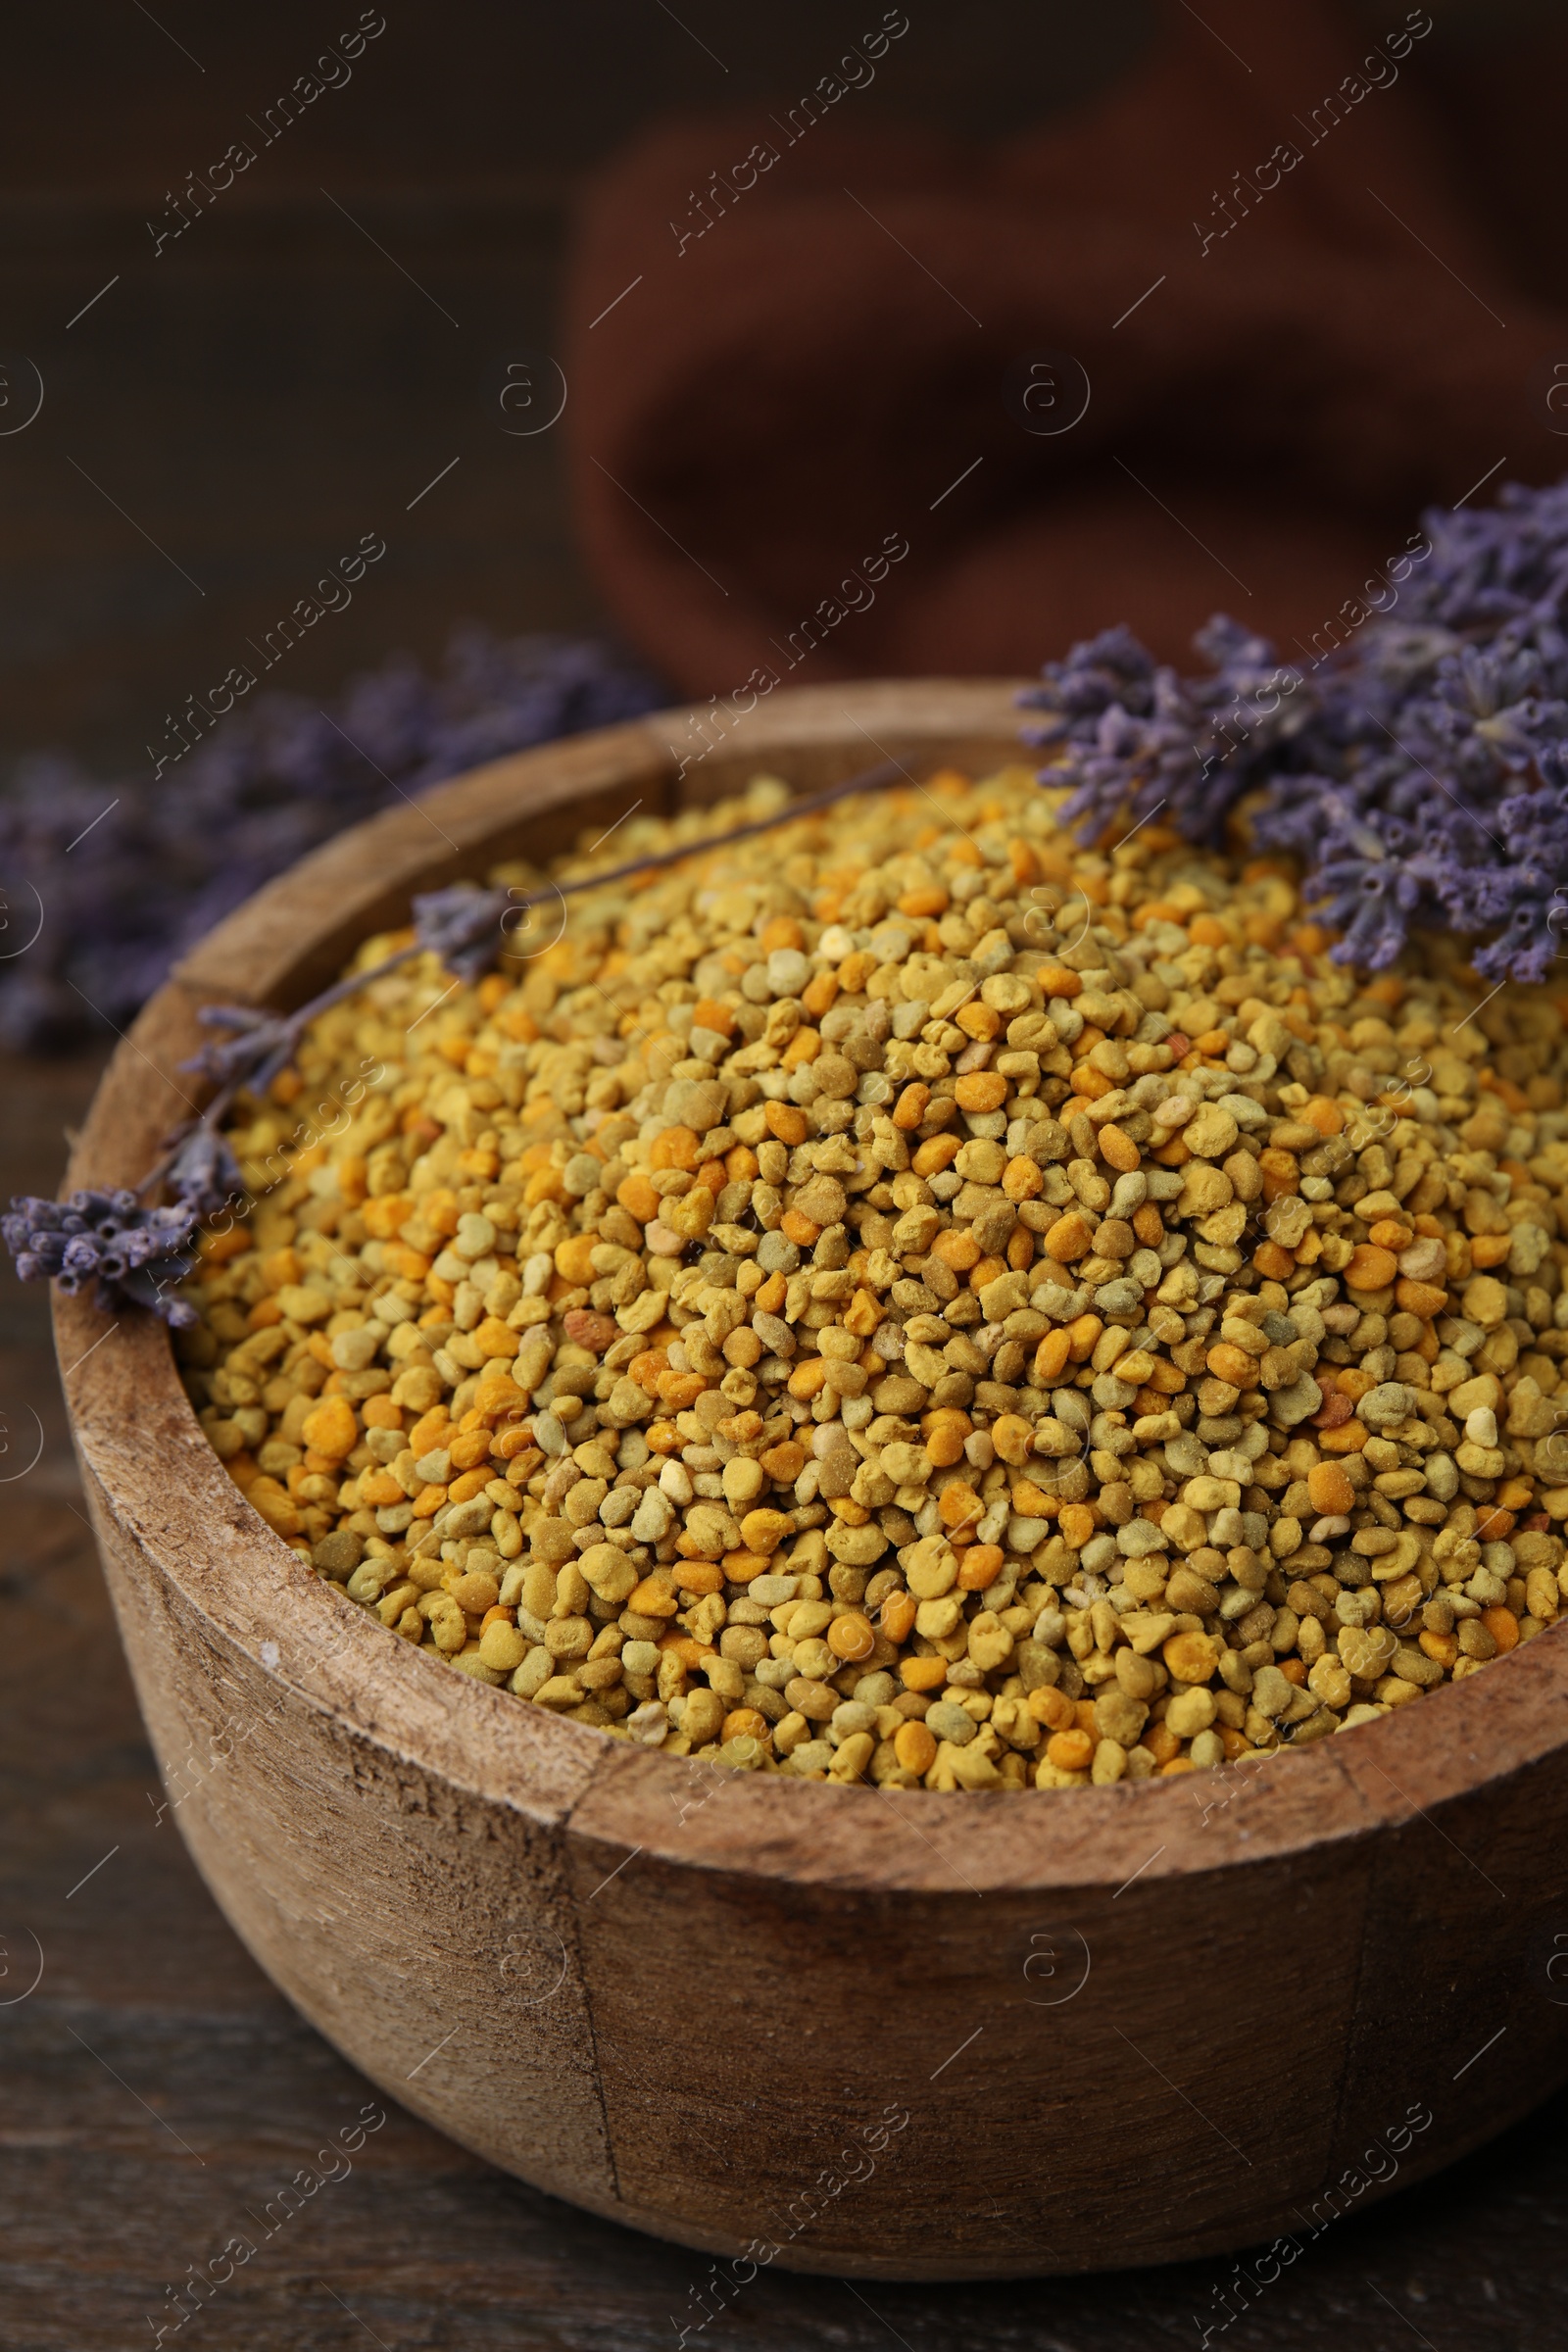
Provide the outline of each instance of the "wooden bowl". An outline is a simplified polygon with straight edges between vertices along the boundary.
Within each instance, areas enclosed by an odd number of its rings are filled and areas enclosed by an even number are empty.
[[[732,2294],[761,2262],[873,2278],[978,2278],[1165,2262],[1291,2234],[1298,2247],[1337,2215],[1429,2173],[1510,2123],[1568,2073],[1568,1638],[1554,1628],[1488,1673],[1272,1764],[1054,1795],[896,1792],[722,1773],[614,1740],[432,1665],[304,1567],[233,1488],[191,1414],[161,1323],[60,1299],[57,1337],[84,1480],[142,1709],[191,1853],[237,1934],[303,2013],[382,2089],[500,2166],[595,2212],[737,2262],[717,2275]],[[509,855],[564,849],[582,826],[726,791],[762,768],[813,789],[894,753],[919,774],[1017,756],[1011,688],[952,681],[781,692],[676,781],[687,714],[670,713],[500,761],[345,834],[258,894],[185,960],[114,1057],[73,1158],[68,1184],[134,1182],[193,1091],[176,1066],[195,1046],[194,1007],[216,1000],[293,1005],[337,971],[362,936],[405,917],[411,893]],[[693,2284],[721,2301],[706,2262]]]

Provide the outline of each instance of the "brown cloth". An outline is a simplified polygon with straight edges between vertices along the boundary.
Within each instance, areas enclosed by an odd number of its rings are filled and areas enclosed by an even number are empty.
[[[1164,658],[1187,661],[1193,631],[1220,608],[1292,649],[1314,638],[1409,537],[1424,502],[1456,503],[1484,476],[1553,479],[1565,461],[1530,376],[1543,352],[1568,349],[1563,320],[1510,288],[1445,181],[1411,64],[1431,18],[1390,0],[1388,32],[1374,41],[1328,6],[1205,0],[1201,18],[1163,0],[1158,47],[1129,81],[1049,129],[993,149],[855,122],[856,91],[825,101],[821,120],[760,109],[659,129],[610,169],[586,201],[570,299],[567,426],[580,535],[612,612],[637,647],[688,692],[735,694],[759,666],[780,682],[819,683],[838,675],[1025,672],[1096,629],[1125,619]],[[1041,437],[1003,386],[1009,368],[1043,352],[1070,356],[1088,375],[1089,408],[1071,429]],[[1071,368],[1056,375],[1057,415],[1076,406]],[[875,70],[897,75],[897,41]]]

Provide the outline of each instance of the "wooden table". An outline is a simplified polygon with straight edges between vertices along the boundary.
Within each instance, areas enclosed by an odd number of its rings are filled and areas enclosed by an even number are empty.
[[[981,2289],[849,2285],[763,2272],[725,2309],[703,2297],[709,2261],[576,2213],[489,2169],[390,2105],[295,2016],[235,1940],[189,1863],[133,1703],[66,1443],[42,1295],[0,1277],[0,1402],[8,1432],[0,1478],[24,1470],[42,1431],[42,1455],[7,1486],[0,1731],[0,2340],[9,2352],[128,2352],[163,2339],[223,2352],[349,2352],[350,2347],[650,2352],[686,2340],[713,2352],[788,2352],[821,2344],[853,2352],[1127,2352],[1131,2345],[1222,2343],[1232,2352],[1278,2344],[1295,2352],[1556,2352],[1568,2267],[1568,2100],[1555,2100],[1489,2150],[1364,2219],[1345,2218],[1241,2308],[1229,2263]],[[55,1187],[66,1123],[80,1115],[96,1065],[0,1063],[5,1108],[0,1194]],[[172,2293],[233,2238],[255,2249],[198,2311]],[[318,2154],[366,2109],[386,2117],[350,2159]],[[955,2195],[983,2195],[983,2183],[956,2163]]]

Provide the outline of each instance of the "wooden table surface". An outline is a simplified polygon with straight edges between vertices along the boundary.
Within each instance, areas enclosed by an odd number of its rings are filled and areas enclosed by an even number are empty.
[[[8,2352],[131,2352],[162,2339],[222,2352],[342,2352],[371,2342],[391,2352],[641,2352],[687,2342],[714,2352],[789,2352],[823,2344],[854,2352],[1128,2352],[1133,2344],[1274,2346],[1300,2352],[1557,2352],[1568,2264],[1568,2099],[1555,2099],[1504,2138],[1440,2179],[1329,2229],[1290,2269],[1238,2303],[1230,2263],[991,2287],[852,2286],[763,2272],[725,2309],[701,2299],[710,2262],[577,2213],[491,2170],[387,2102],[291,2012],[232,1936],[187,1858],[129,1688],[69,1449],[40,1292],[16,1285],[0,1279],[0,1409],[5,1425],[4,1639],[0,1658],[0,2342]],[[95,1065],[0,1062],[0,1193],[55,1189],[67,1124],[80,1116]],[[256,2249],[194,2314],[172,2293],[236,2237]],[[350,2159],[321,2154],[367,2105],[386,2118]],[[984,2182],[966,2179],[954,2195],[984,2196]]]

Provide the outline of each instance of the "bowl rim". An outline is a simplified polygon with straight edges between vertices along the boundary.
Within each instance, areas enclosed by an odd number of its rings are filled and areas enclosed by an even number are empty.
[[[1568,1737],[1568,1647],[1554,1626],[1488,1672],[1292,1755],[1285,1774],[1238,1766],[1071,1791],[981,1792],[834,1788],[677,1760],[543,1712],[466,1675],[443,1676],[300,1561],[238,1493],[207,1442],[179,1381],[166,1327],[144,1309],[108,1320],[84,1298],[54,1298],[61,1373],[86,1485],[108,1542],[122,1530],[164,1579],[184,1632],[226,1654],[249,1693],[279,1682],[386,1752],[501,1806],[596,1841],[612,1878],[621,1847],[670,1865],[845,1888],[981,1894],[994,1886],[1063,1895],[1177,1874],[1228,1870],[1371,1835],[1531,1766]],[[63,1189],[134,1181],[196,1090],[176,1067],[196,1043],[195,1006],[218,1000],[295,1004],[339,968],[359,939],[406,914],[411,892],[468,871],[553,824],[565,841],[632,789],[664,811],[719,796],[769,765],[812,768],[811,783],[868,766],[874,752],[925,763],[1004,759],[1017,740],[1017,680],[878,680],[782,691],[732,727],[716,760],[680,756],[711,710],[679,708],[492,762],[339,835],[258,892],[184,957],[112,1055],[72,1153]]]

